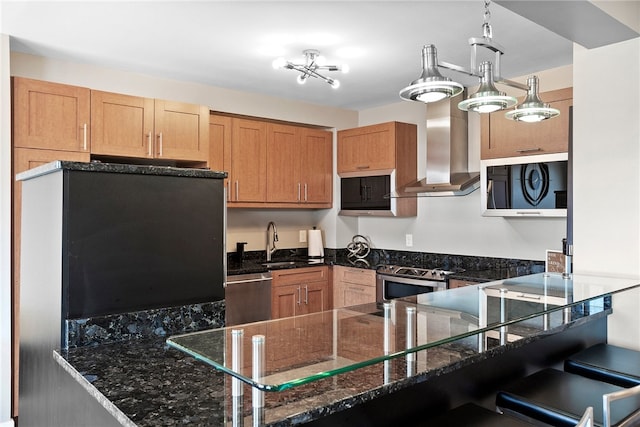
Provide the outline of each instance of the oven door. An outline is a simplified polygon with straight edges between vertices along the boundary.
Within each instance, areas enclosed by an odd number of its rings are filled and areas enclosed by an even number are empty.
[[[433,281],[394,276],[382,274],[377,274],[377,302],[381,302],[392,299],[413,296],[425,293],[437,291],[446,290],[446,281]]]

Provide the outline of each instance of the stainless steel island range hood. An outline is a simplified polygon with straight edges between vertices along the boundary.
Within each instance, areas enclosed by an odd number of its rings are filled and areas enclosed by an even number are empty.
[[[458,109],[457,105],[465,97],[466,91],[463,91],[460,95],[427,105],[427,155],[426,178],[406,185],[396,190],[390,197],[460,196],[469,194],[479,188],[480,172],[468,172],[468,125],[467,112]]]

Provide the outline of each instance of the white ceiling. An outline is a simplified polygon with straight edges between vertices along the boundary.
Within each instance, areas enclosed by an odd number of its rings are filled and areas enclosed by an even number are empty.
[[[399,102],[398,91],[420,75],[420,51],[423,44],[436,44],[440,60],[469,68],[469,37],[481,37],[485,1],[292,1],[284,2],[262,1],[71,1],[1,1],[0,31],[11,36],[11,49],[37,55],[101,65],[114,68],[331,106],[352,109],[360,109]],[[496,4],[490,5],[493,40],[503,46],[502,76],[510,78],[569,64],[572,60],[572,42]],[[350,74],[332,73],[342,82],[338,90],[317,79],[312,79],[303,86],[296,84],[296,72],[289,70],[274,70],[270,64],[277,56],[302,61],[302,50],[311,48],[320,50],[330,63],[348,63]],[[477,85],[477,79],[452,72],[442,72],[467,85]]]

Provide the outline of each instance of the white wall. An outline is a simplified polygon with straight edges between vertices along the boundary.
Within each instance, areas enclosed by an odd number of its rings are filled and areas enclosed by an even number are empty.
[[[640,38],[592,50],[574,46],[574,120],[574,269],[575,273],[623,276],[640,278],[640,49]],[[614,315],[609,317],[609,342],[640,350],[640,291],[633,294],[614,297]]]

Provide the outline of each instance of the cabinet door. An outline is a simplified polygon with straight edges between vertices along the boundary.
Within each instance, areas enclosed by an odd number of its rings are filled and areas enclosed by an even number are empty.
[[[302,303],[302,293],[301,286],[295,283],[294,285],[280,286],[272,288],[272,319],[294,316],[299,313],[301,309],[300,307]]]
[[[91,91],[91,131],[92,139],[91,150],[92,154],[110,155],[143,158],[153,158],[154,122],[154,99],[97,91]]]
[[[568,151],[569,126],[569,110],[573,103],[572,96],[572,87],[559,90],[541,93],[539,98],[549,103],[551,107],[559,109],[561,116],[536,123],[528,123],[509,120],[504,117],[504,111],[500,111],[486,115],[481,115],[481,158],[486,159],[566,152]]]
[[[241,119],[233,119],[231,155],[231,200],[242,202],[264,202],[266,198],[266,122]]]
[[[155,100],[155,133],[156,141],[154,145],[156,158],[192,161],[207,161],[209,154],[209,111],[207,107],[191,104],[161,100]]]
[[[209,125],[209,165],[210,169],[218,171],[225,171],[230,175],[231,160],[232,117],[211,115]],[[229,200],[231,192],[230,189],[230,182],[229,177],[225,179],[225,186],[227,190],[227,200]]]
[[[302,149],[300,154],[301,158],[301,167],[302,201],[309,203],[332,203],[333,167],[333,159],[332,155],[333,151],[333,133],[325,131],[310,129],[301,129],[302,134],[301,139]]]
[[[376,290],[375,286],[365,286],[353,284],[347,284],[343,288],[343,292],[341,297],[343,302],[344,306],[350,306],[364,304],[368,303],[372,303],[376,301]]]
[[[21,78],[13,78],[13,85],[13,138],[15,147],[32,148],[78,152],[90,152],[90,89]]]
[[[293,126],[282,125],[269,123],[267,127],[266,168],[266,182],[267,186],[266,201],[271,202],[297,202],[301,200],[302,185],[300,180],[301,164],[300,159],[301,145],[299,129]]]
[[[302,313],[306,314],[324,311],[330,309],[330,301],[328,281],[321,281],[317,282],[312,282],[301,284],[301,301]]]
[[[338,173],[345,172],[359,172],[371,170],[387,170],[394,169],[396,165],[395,150],[395,122],[381,124],[340,131],[338,134]]]
[[[13,222],[12,226],[13,242],[13,261],[12,280],[13,284],[12,299],[13,310],[12,315],[14,320],[12,333],[13,347],[13,378],[14,396],[18,396],[19,343],[19,334],[20,280],[21,226],[21,182],[14,179],[13,204]],[[89,162],[90,156],[88,152],[76,153],[76,152],[33,149],[15,148],[13,155],[14,176],[20,173],[55,160],[63,160],[83,162]],[[18,411],[16,398],[13,412],[17,415]]]

